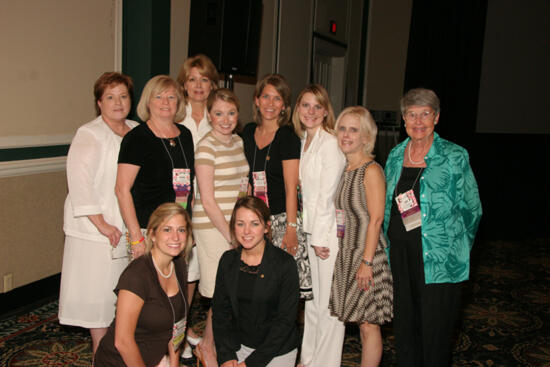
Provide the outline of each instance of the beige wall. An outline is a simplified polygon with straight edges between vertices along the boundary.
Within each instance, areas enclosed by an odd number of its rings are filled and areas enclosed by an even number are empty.
[[[27,0],[23,1],[0,1],[0,49],[3,55],[0,59],[0,79],[2,83],[0,90],[0,106],[3,122],[0,126],[0,136],[71,134],[82,123],[90,120],[94,115],[93,97],[92,90],[94,82],[101,73],[115,68],[116,1],[110,0],[77,1],[71,0],[45,1],[41,0]]]
[[[368,30],[367,53],[366,91],[364,103],[367,108],[377,110],[399,110],[399,100],[403,92],[409,32],[412,4],[412,0],[371,0],[370,5]]]
[[[0,272],[2,276],[9,273],[13,274],[13,287],[18,287],[60,272],[62,259],[64,235],[62,229],[63,222],[62,217],[64,201],[66,196],[66,177],[63,171],[43,174],[19,176],[0,179],[0,200],[2,207],[0,214],[0,231],[2,239],[0,246]],[[3,292],[3,281],[0,286]]]
[[[2,83],[0,90],[0,108],[3,112],[0,127],[0,148],[68,144],[77,127],[95,117],[93,101],[93,83],[102,72],[115,69],[119,63],[117,50],[120,0],[75,1],[71,0],[0,1],[0,79]],[[67,192],[63,157],[47,163],[50,168],[46,169],[40,164],[28,165],[28,161],[0,163],[0,276],[13,273],[13,287],[19,287],[60,272],[64,237],[62,227],[63,205]],[[0,292],[4,292],[2,279],[0,277]]]
[[[170,75],[175,79],[177,78],[181,64],[187,59],[189,34],[190,6],[190,0],[171,0],[171,13],[170,56]]]

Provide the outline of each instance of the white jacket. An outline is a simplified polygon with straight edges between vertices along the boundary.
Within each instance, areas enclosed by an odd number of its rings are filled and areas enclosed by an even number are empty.
[[[337,140],[335,136],[320,128],[313,138],[307,151],[304,152],[305,139],[302,139],[302,143],[300,163],[300,176],[303,204],[303,230],[310,235],[309,245],[322,246],[337,250],[336,224],[334,198],[343,171],[345,167],[345,157],[338,147]]]
[[[109,244],[108,238],[102,235],[87,217],[89,215],[102,214],[106,222],[117,227],[124,233],[123,222],[114,190],[116,181],[118,156],[122,137],[115,134],[103,120],[101,115],[94,120],[85,124],[78,129],[72,142],[67,157],[67,179],[69,192],[65,202],[64,211],[64,234],[75,237]],[[137,122],[130,120],[126,120],[126,124],[131,128],[138,126]]]

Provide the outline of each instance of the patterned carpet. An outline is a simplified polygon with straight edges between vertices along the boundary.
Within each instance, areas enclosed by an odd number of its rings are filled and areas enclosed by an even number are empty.
[[[532,241],[514,242],[492,241],[479,244],[474,247],[471,280],[465,284],[463,295],[463,315],[457,336],[453,359],[453,366],[538,366],[550,367],[550,240],[534,240]],[[0,320],[0,366],[89,366],[91,362],[90,338],[87,330],[59,325],[57,318],[57,301],[52,301],[32,310]],[[346,333],[342,366],[360,366],[360,351],[358,327],[349,324]],[[390,324],[383,327],[384,353],[381,366],[390,366],[394,363],[393,332]],[[197,299],[192,306],[192,323],[199,334],[204,326],[204,303]],[[194,361],[189,359],[181,365],[192,366]]]

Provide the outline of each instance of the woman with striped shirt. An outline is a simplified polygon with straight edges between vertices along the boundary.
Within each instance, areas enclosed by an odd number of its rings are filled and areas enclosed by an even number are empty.
[[[216,274],[219,260],[224,252],[232,248],[229,222],[233,208],[240,194],[246,195],[248,180],[249,167],[244,153],[242,139],[233,133],[238,121],[239,101],[233,92],[227,89],[218,89],[210,94],[207,104],[212,130],[199,142],[195,155],[195,168],[199,191],[193,209],[192,221],[194,230],[194,236],[197,246],[200,271],[199,291],[203,297],[212,298],[214,290]],[[210,309],[207,316],[205,332],[202,340],[194,351],[206,367],[217,366],[212,331],[212,314]]]

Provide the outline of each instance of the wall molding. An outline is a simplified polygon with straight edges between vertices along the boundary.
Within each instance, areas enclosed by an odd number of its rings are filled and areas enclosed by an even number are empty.
[[[30,175],[54,172],[65,171],[66,167],[66,156],[62,156],[58,157],[13,161],[4,162],[0,162],[0,178]]]
[[[31,147],[51,146],[62,145],[69,145],[73,139],[74,133],[70,134],[46,135],[7,136],[0,137],[0,149],[24,148]]]

